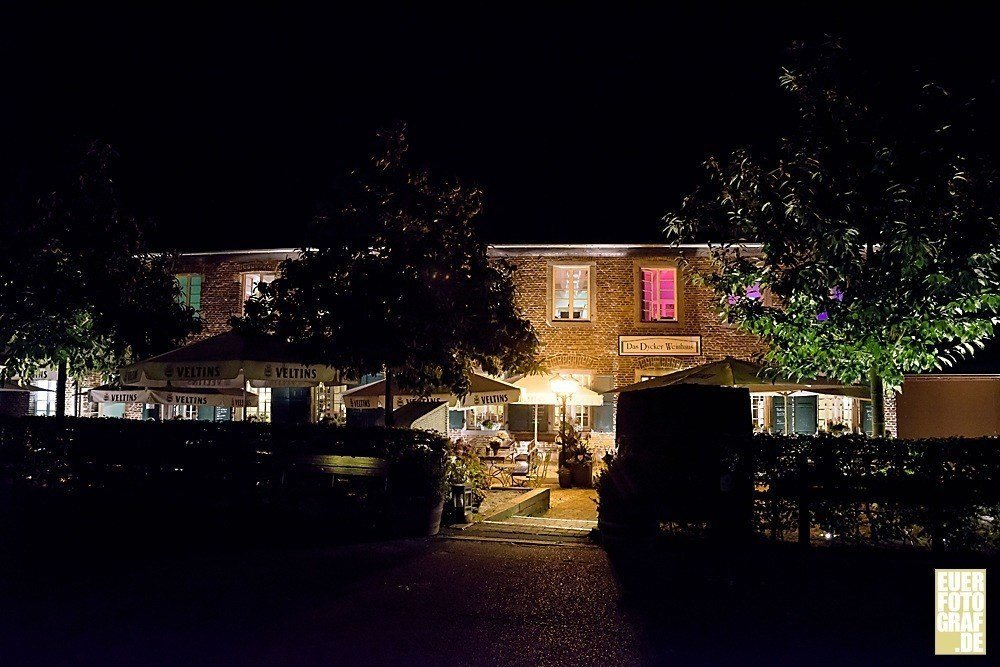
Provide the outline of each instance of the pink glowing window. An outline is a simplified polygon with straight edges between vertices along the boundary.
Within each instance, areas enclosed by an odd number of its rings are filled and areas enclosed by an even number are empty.
[[[677,321],[677,268],[641,268],[642,278],[642,321],[650,322]]]

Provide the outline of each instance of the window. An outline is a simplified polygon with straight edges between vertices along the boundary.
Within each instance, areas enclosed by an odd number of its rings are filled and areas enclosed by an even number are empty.
[[[258,406],[245,408],[247,417],[262,422],[270,422],[271,418],[272,394],[271,388],[258,388],[254,390],[258,397]]]
[[[554,266],[553,271],[553,304],[552,319],[564,321],[588,321],[591,315],[590,300],[590,269],[586,266]]]
[[[591,429],[591,410],[590,406],[568,403],[566,407],[566,419],[568,423],[572,424],[579,430]],[[589,373],[560,372],[559,375],[571,378],[577,381],[581,387],[587,388],[591,388],[593,381],[593,376]],[[562,404],[555,406],[554,413],[554,428],[557,432],[561,426],[562,418]]]
[[[465,428],[473,430],[489,430],[502,428],[506,422],[503,406],[492,405],[488,406],[478,406],[464,411],[465,415]]]
[[[48,391],[32,392],[29,396],[29,406],[31,414],[37,416],[55,416],[57,403],[56,398],[57,380],[34,380],[32,384]]]
[[[175,276],[180,288],[180,293],[178,297],[179,303],[194,310],[196,315],[200,315],[201,307],[202,275],[198,274],[178,274]]]
[[[642,284],[642,322],[652,322],[677,321],[677,268],[641,268]]]
[[[342,393],[347,389],[346,385],[323,385],[313,388],[313,421],[320,422],[327,420],[339,420],[345,418],[346,414]]]
[[[171,408],[172,413],[171,418],[181,420],[198,420],[198,406],[192,405],[176,405]]]
[[[244,303],[253,296],[260,284],[267,284],[273,281],[276,277],[276,273],[272,272],[259,272],[255,273],[242,273],[242,299],[241,303]]]
[[[765,432],[767,429],[767,396],[756,394],[751,394],[751,412],[753,428],[755,432]]]

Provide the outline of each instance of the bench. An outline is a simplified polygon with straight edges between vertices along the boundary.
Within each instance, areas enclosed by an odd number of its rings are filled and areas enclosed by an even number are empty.
[[[300,486],[303,481],[309,486],[335,486],[339,480],[353,479],[366,482],[385,481],[388,475],[388,460],[376,457],[360,457],[337,455],[302,455],[289,458],[281,475],[281,487]]]

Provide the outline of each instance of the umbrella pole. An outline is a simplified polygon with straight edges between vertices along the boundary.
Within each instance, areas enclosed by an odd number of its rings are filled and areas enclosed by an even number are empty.
[[[787,408],[788,408],[788,401],[787,403],[788,394],[783,392],[784,414],[783,424],[784,430],[784,434],[787,435],[789,431],[789,416]]]
[[[538,404],[532,406],[534,415],[534,442],[537,446],[538,438]]]
[[[243,400],[242,421],[247,421],[247,381],[244,377],[243,388]]]

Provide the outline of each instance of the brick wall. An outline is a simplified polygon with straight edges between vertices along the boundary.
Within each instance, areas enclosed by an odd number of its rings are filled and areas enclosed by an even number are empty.
[[[0,416],[24,416],[28,414],[29,406],[29,394],[26,392],[2,391],[0,394]]]
[[[636,248],[605,250],[581,250],[570,254],[566,250],[508,249],[501,247],[491,250],[494,256],[507,258],[514,266],[519,303],[534,324],[542,345],[541,353],[549,369],[586,370],[596,374],[613,376],[615,387],[635,382],[638,370],[673,371],[731,356],[750,359],[764,350],[757,337],[741,332],[719,319],[711,289],[682,284],[679,300],[679,321],[668,323],[644,323],[639,321],[636,267],[643,264],[662,265],[676,262],[685,251],[685,257],[695,268],[707,268],[710,259],[701,251],[660,248]],[[549,316],[550,267],[554,264],[591,264],[594,274],[591,278],[593,311],[591,322],[553,322]],[[682,356],[618,356],[618,335],[662,335],[701,336],[701,354]],[[685,282],[682,274],[678,282]]]
[[[897,406],[897,399],[898,395],[893,391],[889,391],[885,393],[884,402],[884,410],[886,434],[890,437],[897,437],[898,433]]]
[[[229,321],[231,317],[241,315],[243,304],[243,273],[275,272],[281,261],[298,253],[289,251],[271,251],[256,253],[194,254],[182,255],[174,272],[198,274],[202,276],[201,310],[202,330],[192,340],[204,338],[229,331]]]

